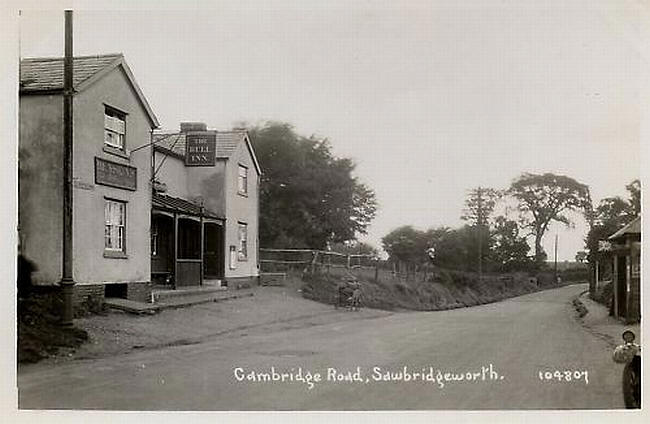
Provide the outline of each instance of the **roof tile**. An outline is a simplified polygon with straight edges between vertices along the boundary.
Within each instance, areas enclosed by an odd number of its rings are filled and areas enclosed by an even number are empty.
[[[216,157],[228,159],[233,155],[237,148],[238,143],[245,140],[246,132],[243,130],[234,130],[232,131],[215,131],[216,135]],[[185,133],[158,133],[154,135],[154,142],[158,141],[156,145],[185,157],[185,150],[186,140]]]
[[[64,59],[60,57],[56,58],[29,58],[21,60],[20,75],[20,92],[34,92],[41,91],[58,90],[63,88],[63,77]],[[84,56],[75,57],[73,61],[73,86],[76,87],[115,61],[124,57],[120,54],[106,54],[108,55]]]
[[[201,215],[201,207],[196,204],[183,199],[167,195],[163,195],[158,193],[154,193],[152,199],[152,207],[155,209],[170,210],[176,212],[197,216]],[[224,219],[223,217],[209,210],[204,208],[202,214],[205,217],[209,217],[219,219]]]

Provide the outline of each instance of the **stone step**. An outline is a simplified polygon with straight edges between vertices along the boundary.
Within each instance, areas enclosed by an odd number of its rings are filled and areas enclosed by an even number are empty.
[[[160,306],[155,304],[139,302],[126,299],[118,298],[111,298],[109,297],[104,300],[105,305],[110,308],[124,311],[129,313],[141,315],[148,314],[155,314],[160,310]]]
[[[152,299],[154,303],[165,302],[170,299],[174,299],[195,296],[199,295],[202,296],[211,295],[227,291],[227,287],[203,286],[196,287],[191,287],[174,289],[152,290]]]
[[[225,290],[211,291],[205,290],[197,295],[195,290],[193,295],[185,293],[183,296],[169,297],[155,303],[145,303],[119,298],[106,298],[105,303],[107,307],[138,315],[154,314],[162,310],[188,307],[196,305],[253,296],[254,294],[252,290]]]
[[[172,298],[168,298],[164,300],[160,301],[155,304],[161,309],[170,309],[186,307],[202,304],[222,301],[252,296],[255,295],[249,290],[239,290],[237,291],[227,291],[219,293],[207,293],[199,295],[187,296]]]

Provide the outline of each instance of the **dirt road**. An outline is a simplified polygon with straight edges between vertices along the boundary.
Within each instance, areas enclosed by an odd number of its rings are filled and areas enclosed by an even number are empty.
[[[98,359],[76,361],[52,367],[31,367],[18,374],[20,408],[52,408],[146,410],[317,410],[556,409],[623,408],[620,386],[621,367],[613,363],[607,343],[586,331],[574,318],[570,299],[585,290],[585,286],[568,286],[478,307],[437,312],[398,313],[304,326],[269,326],[237,332],[195,344],[155,349]],[[360,381],[347,381],[347,376],[359,377]],[[308,372],[312,385],[304,381]],[[322,381],[315,381],[318,373]]]

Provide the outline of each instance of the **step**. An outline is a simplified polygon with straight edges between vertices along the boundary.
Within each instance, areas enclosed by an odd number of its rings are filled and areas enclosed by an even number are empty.
[[[155,304],[161,309],[172,309],[192,306],[196,305],[216,302],[254,296],[253,292],[249,290],[239,290],[237,291],[227,291],[219,293],[207,293],[199,295],[187,296],[172,298],[168,298]]]
[[[204,295],[209,295],[217,293],[221,293],[228,290],[228,287],[202,286],[195,286],[186,288],[153,290],[152,293],[152,299],[154,303],[165,301],[169,299],[181,298],[189,296]]]
[[[129,313],[141,315],[148,314],[154,314],[160,311],[160,306],[155,304],[139,302],[131,300],[119,298],[111,298],[109,297],[104,300],[105,305],[110,308],[124,311]]]

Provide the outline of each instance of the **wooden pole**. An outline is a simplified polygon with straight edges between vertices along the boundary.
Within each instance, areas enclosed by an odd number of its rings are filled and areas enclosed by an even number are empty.
[[[72,186],[73,176],[73,60],[73,18],[71,10],[65,10],[65,31],[64,82],[63,101],[64,105],[63,116],[63,143],[64,147],[63,166],[64,179],[63,184],[63,223],[62,278],[61,283],[63,298],[63,308],[61,320],[61,324],[66,326],[73,325],[73,308],[72,301],[74,285],[72,266],[73,244],[73,190]]]
[[[555,237],[554,252],[554,267],[555,281],[557,285],[558,279],[558,265],[557,261],[558,251],[558,236],[556,233]]]

